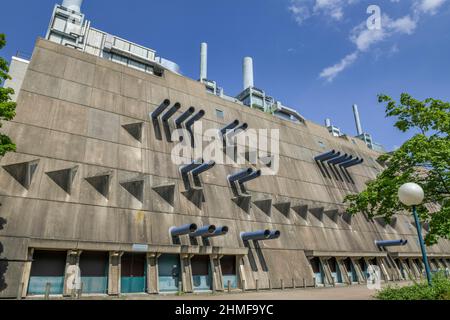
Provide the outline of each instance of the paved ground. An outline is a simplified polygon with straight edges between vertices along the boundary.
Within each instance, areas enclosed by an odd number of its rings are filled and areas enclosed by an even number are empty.
[[[145,294],[127,295],[123,295],[119,297],[99,296],[91,296],[93,297],[84,296],[83,299],[91,299],[95,300],[112,299],[141,300],[371,300],[376,291],[368,289],[366,285],[354,285],[350,286],[335,287],[319,288],[293,289],[267,291],[263,290],[258,292],[252,291],[248,291],[244,293],[239,292],[225,293],[186,294],[178,295],[174,294],[162,295],[149,295]],[[401,286],[407,285],[412,282],[404,281],[402,282],[396,282],[395,284]],[[382,285],[384,288],[387,284]],[[393,283],[388,284],[393,286]]]

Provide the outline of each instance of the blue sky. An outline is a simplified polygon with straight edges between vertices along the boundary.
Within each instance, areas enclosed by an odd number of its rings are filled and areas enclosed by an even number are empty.
[[[158,54],[179,64],[184,75],[196,79],[199,75],[199,46],[202,41],[208,42],[209,48],[208,78],[215,80],[223,87],[227,95],[236,95],[242,89],[242,58],[249,55],[254,58],[255,84],[286,105],[296,109],[308,119],[322,124],[326,116],[345,133],[355,135],[355,130],[351,105],[356,102],[359,106],[363,129],[390,150],[402,144],[410,135],[400,133],[392,127],[393,120],[384,118],[384,107],[377,103],[376,95],[383,92],[396,98],[403,92],[407,92],[419,99],[430,97],[450,101],[450,0],[444,0],[232,0],[222,1],[190,0],[129,0],[125,1],[85,0],[82,9],[95,27],[157,50]],[[0,22],[0,32],[7,34],[8,45],[0,54],[7,59],[18,50],[31,53],[37,37],[45,35],[55,0],[6,0],[2,4],[2,18]],[[367,9],[370,4],[379,5],[382,15],[381,30],[369,31],[366,26]]]

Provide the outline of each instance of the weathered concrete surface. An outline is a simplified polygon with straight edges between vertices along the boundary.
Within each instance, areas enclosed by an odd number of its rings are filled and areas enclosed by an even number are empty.
[[[347,219],[342,201],[346,194],[362,190],[366,181],[375,177],[381,168],[375,161],[378,154],[367,148],[362,141],[349,137],[333,138],[325,128],[311,122],[296,124],[207,94],[202,84],[167,71],[160,77],[140,72],[118,64],[39,39],[18,97],[17,117],[2,128],[17,144],[17,152],[8,154],[0,160],[1,166],[40,160],[28,188],[24,188],[5,169],[0,169],[0,217],[4,221],[0,236],[3,247],[2,259],[21,260],[9,263],[5,276],[7,287],[0,292],[0,297],[16,297],[29,248],[71,250],[130,251],[133,243],[150,245],[149,254],[165,252],[179,253],[188,248],[190,254],[216,254],[220,251],[242,256],[239,277],[245,281],[246,288],[254,288],[257,279],[261,288],[294,282],[313,286],[313,273],[304,251],[308,250],[347,254],[352,253],[354,257],[374,256],[380,252],[373,242],[379,239],[408,239],[408,246],[388,250],[420,257],[411,217],[399,215],[394,226],[372,222],[362,215]],[[218,165],[200,176],[204,201],[200,206],[184,195],[185,188],[177,166],[172,163],[170,153],[174,144],[167,141],[163,131],[159,138],[157,127],[163,125],[151,121],[149,115],[166,98],[181,104],[180,114],[190,106],[207,111],[203,120],[203,129],[222,127],[235,119],[248,123],[250,128],[274,128],[280,130],[280,169],[277,175],[261,177],[245,184],[253,200],[272,199],[270,211],[253,204],[245,211],[231,200],[234,196],[225,177],[243,167],[236,165]],[[340,150],[366,159],[364,164],[348,169],[355,183],[325,176],[314,161],[314,156],[332,149]],[[209,244],[200,241],[196,247],[183,235],[179,245],[174,245],[168,231],[170,227],[187,223],[225,225],[231,230],[227,235],[211,239]],[[240,232],[259,229],[279,229],[282,236],[276,240],[249,244],[248,250],[239,236]],[[47,173],[77,167],[69,194],[49,177]],[[125,189],[120,182],[142,180],[143,196],[142,201]],[[438,257],[450,257],[450,241],[443,241],[427,250]],[[132,123],[143,123],[140,140],[135,138],[123,126]],[[183,279],[186,290],[191,291],[190,264],[186,258]],[[106,177],[101,193],[87,180],[100,176]],[[118,285],[116,279],[110,281],[110,292],[116,294]],[[224,119],[216,118],[215,108],[224,110]],[[149,293],[157,291],[157,285],[148,286]],[[110,268],[118,273],[116,261]]]

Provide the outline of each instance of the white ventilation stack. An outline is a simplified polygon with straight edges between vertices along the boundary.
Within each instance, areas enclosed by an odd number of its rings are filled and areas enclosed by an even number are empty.
[[[253,61],[251,57],[245,57],[243,61],[243,88],[244,90],[250,87],[254,87],[253,65]]]
[[[205,42],[201,43],[201,52],[200,71],[200,81],[207,79],[207,43],[203,43]]]
[[[330,118],[326,118],[325,121],[325,126],[328,127],[326,128],[331,127],[331,119]]]
[[[81,12],[81,8],[83,0],[63,0],[62,6],[68,9],[79,13]]]
[[[358,136],[363,134],[363,133],[362,129],[359,114],[358,107],[355,103],[353,106],[353,110],[355,121],[357,133]]]

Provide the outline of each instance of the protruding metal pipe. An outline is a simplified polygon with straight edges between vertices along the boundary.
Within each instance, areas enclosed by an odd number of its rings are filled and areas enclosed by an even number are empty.
[[[356,160],[356,159],[352,161],[351,161],[346,164],[341,165],[341,167],[346,168],[361,164],[364,162],[364,159]]]
[[[201,237],[215,237],[227,234],[229,230],[230,229],[226,226],[219,226],[221,227],[217,227],[213,234],[209,235],[204,235]]]
[[[192,125],[197,121],[201,119],[205,114],[205,112],[204,110],[200,110],[198,113],[193,116],[186,122],[185,126],[187,130],[191,130]]]
[[[348,160],[339,164],[339,166],[343,166],[351,162],[355,162],[360,160],[359,156],[358,158],[357,156],[356,158]]]
[[[157,119],[159,116],[170,104],[171,103],[169,99],[165,99],[156,110],[154,110],[151,114],[152,119]]]
[[[178,103],[175,103],[173,107],[168,110],[162,117],[161,119],[163,122],[167,122],[181,107],[181,104],[177,102]]]
[[[227,134],[227,130],[231,130],[238,126],[239,124],[239,120],[235,119],[237,120],[235,120],[221,129],[220,131],[223,136],[226,132]]]
[[[245,169],[231,175],[228,175],[228,179],[231,183],[238,180],[243,178],[249,175],[253,172],[253,169],[251,168],[247,168],[249,169]]]
[[[272,231],[268,229],[264,230],[262,230],[247,232],[242,232],[241,235],[242,240],[246,241],[251,240],[265,240],[269,239],[272,233]]]
[[[329,160],[328,163],[331,165],[335,165],[341,163],[346,162],[352,159],[354,157],[351,155],[344,154],[343,156]]]
[[[331,150],[331,151],[317,156],[313,159],[316,161],[325,161],[339,156],[340,154],[340,152],[336,152],[335,150]]]
[[[195,159],[192,163],[185,165],[180,168],[180,172],[183,174],[186,174],[191,171],[198,167],[203,163],[203,159],[201,158],[197,159]]]
[[[226,135],[226,139],[231,139],[235,136],[243,132],[248,129],[248,125],[247,123],[243,123],[242,125],[238,127],[231,131],[229,131]]]
[[[197,236],[207,237],[213,234],[216,230],[216,226],[214,225],[207,225],[197,229],[196,231],[188,235],[191,237],[199,237]]]
[[[269,239],[276,239],[280,237],[281,233],[279,230],[272,230],[270,234]]]
[[[255,179],[261,176],[261,170],[258,170],[238,180],[239,185],[244,183]]]
[[[175,120],[175,123],[177,127],[180,127],[183,122],[188,118],[195,112],[195,108],[193,107],[191,107],[182,114]]]
[[[192,224],[186,224],[179,227],[172,227],[170,230],[171,235],[175,237],[176,236],[178,236],[193,233],[197,230],[197,225],[194,223],[190,223]]]
[[[196,176],[210,169],[215,166],[215,161],[212,161],[212,160],[205,163],[204,163],[193,170],[192,171],[192,175]]]
[[[400,239],[398,240],[376,240],[374,244],[380,247],[393,246],[402,246],[406,245],[408,241],[405,239]]]

